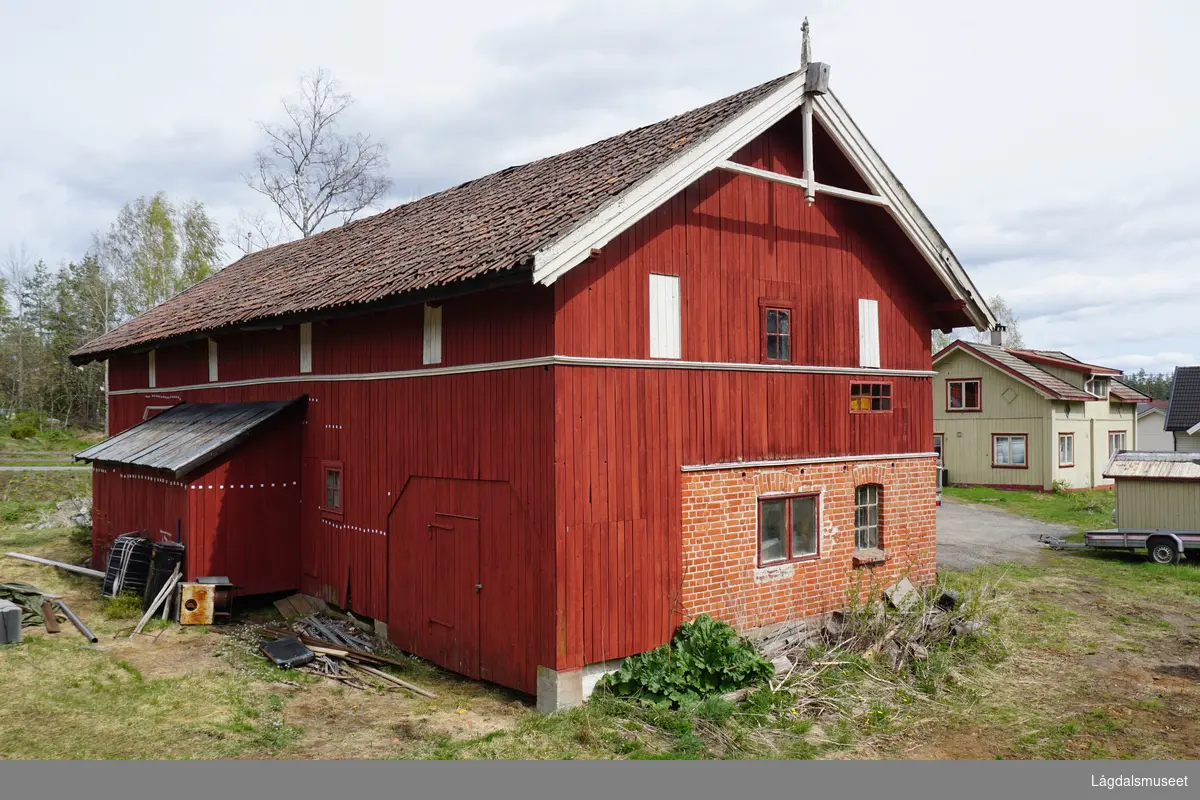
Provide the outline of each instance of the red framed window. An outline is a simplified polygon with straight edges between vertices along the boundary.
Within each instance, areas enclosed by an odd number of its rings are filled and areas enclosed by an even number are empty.
[[[884,412],[892,412],[892,383],[852,383],[850,395],[850,412],[855,413]]]
[[[947,393],[946,411],[951,412],[981,412],[981,379],[976,377],[971,379],[955,379],[946,381]]]
[[[758,563],[759,567],[818,558],[820,545],[819,494],[807,493],[759,498],[759,534]]]
[[[759,302],[761,317],[761,360],[765,362],[787,363],[793,361],[793,328],[795,315],[793,305],[788,301],[763,298]]]
[[[1028,469],[1028,463],[1027,442],[1028,438],[1027,434],[992,434],[993,459],[992,464],[993,468]]]
[[[321,465],[322,479],[321,511],[327,514],[341,516],[344,512],[344,471],[342,461],[323,461]]]

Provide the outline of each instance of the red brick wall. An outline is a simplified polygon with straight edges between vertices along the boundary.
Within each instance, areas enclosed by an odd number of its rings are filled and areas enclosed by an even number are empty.
[[[722,469],[682,474],[683,513],[682,522],[683,578],[681,600],[686,617],[707,613],[744,629],[796,619],[845,607],[851,590],[881,590],[905,575],[918,585],[934,581],[936,564],[936,509],[935,458],[913,458],[890,461],[842,462],[774,467]],[[762,568],[758,567],[758,499],[764,495],[820,492],[820,558]],[[882,485],[880,540],[889,560],[879,565],[854,566],[854,487],[868,482]]]

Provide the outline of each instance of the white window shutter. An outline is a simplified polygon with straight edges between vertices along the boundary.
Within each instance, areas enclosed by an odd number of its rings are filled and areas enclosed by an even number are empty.
[[[299,365],[299,369],[300,373],[312,373],[312,323],[302,323],[299,327],[300,342]]]
[[[880,368],[880,350],[878,301],[871,299],[859,299],[859,350],[861,367]]]
[[[215,340],[210,338],[208,341],[208,373],[209,381],[213,382],[218,381],[218,346]]]
[[[148,354],[148,384],[149,388],[156,388],[157,384],[156,375],[156,350],[151,350]]]
[[[442,306],[424,305],[423,347],[423,364],[437,364],[442,362]]]
[[[671,275],[650,274],[650,284],[649,299],[650,358],[681,359],[680,277]]]

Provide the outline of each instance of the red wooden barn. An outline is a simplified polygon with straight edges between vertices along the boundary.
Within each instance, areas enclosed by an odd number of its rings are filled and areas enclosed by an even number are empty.
[[[318,235],[248,255],[205,281],[74,352],[73,361],[108,360],[111,431],[119,434],[164,405],[297,402],[299,421],[277,446],[265,431],[226,453],[213,469],[234,477],[180,478],[152,467],[103,462],[96,474],[97,543],[121,529],[212,531],[206,514],[230,515],[188,574],[218,568],[241,586],[300,589],[377,621],[398,646],[466,675],[537,693],[543,709],[578,701],[613,660],[662,644],[680,620],[705,611],[749,629],[842,606],[849,586],[932,579],[935,566],[935,457],[932,451],[930,328],[994,324],[991,314],[949,248],[827,87],[828,67],[815,65],[685,113],[572,151],[507,169]],[[267,474],[298,483],[298,492],[267,493]],[[264,537],[266,521],[291,521]],[[243,469],[261,488],[242,490]]]

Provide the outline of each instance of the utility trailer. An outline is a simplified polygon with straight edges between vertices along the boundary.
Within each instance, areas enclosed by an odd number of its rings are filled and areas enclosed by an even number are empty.
[[[1145,548],[1148,561],[1160,564],[1176,564],[1184,554],[1190,560],[1200,560],[1200,531],[1182,531],[1158,529],[1112,529],[1091,531],[1084,533],[1084,542],[1068,542],[1062,538],[1042,537],[1041,541],[1054,550],[1075,549],[1114,549],[1125,550],[1132,553]]]
[[[1161,564],[1176,564],[1182,556],[1200,562],[1200,453],[1121,451],[1111,456],[1103,476],[1114,480],[1116,504],[1113,514],[1114,529],[1087,531],[1083,543],[1068,543],[1061,539],[1043,537],[1042,541],[1053,549],[1122,549],[1132,552],[1145,548],[1148,560]]]

